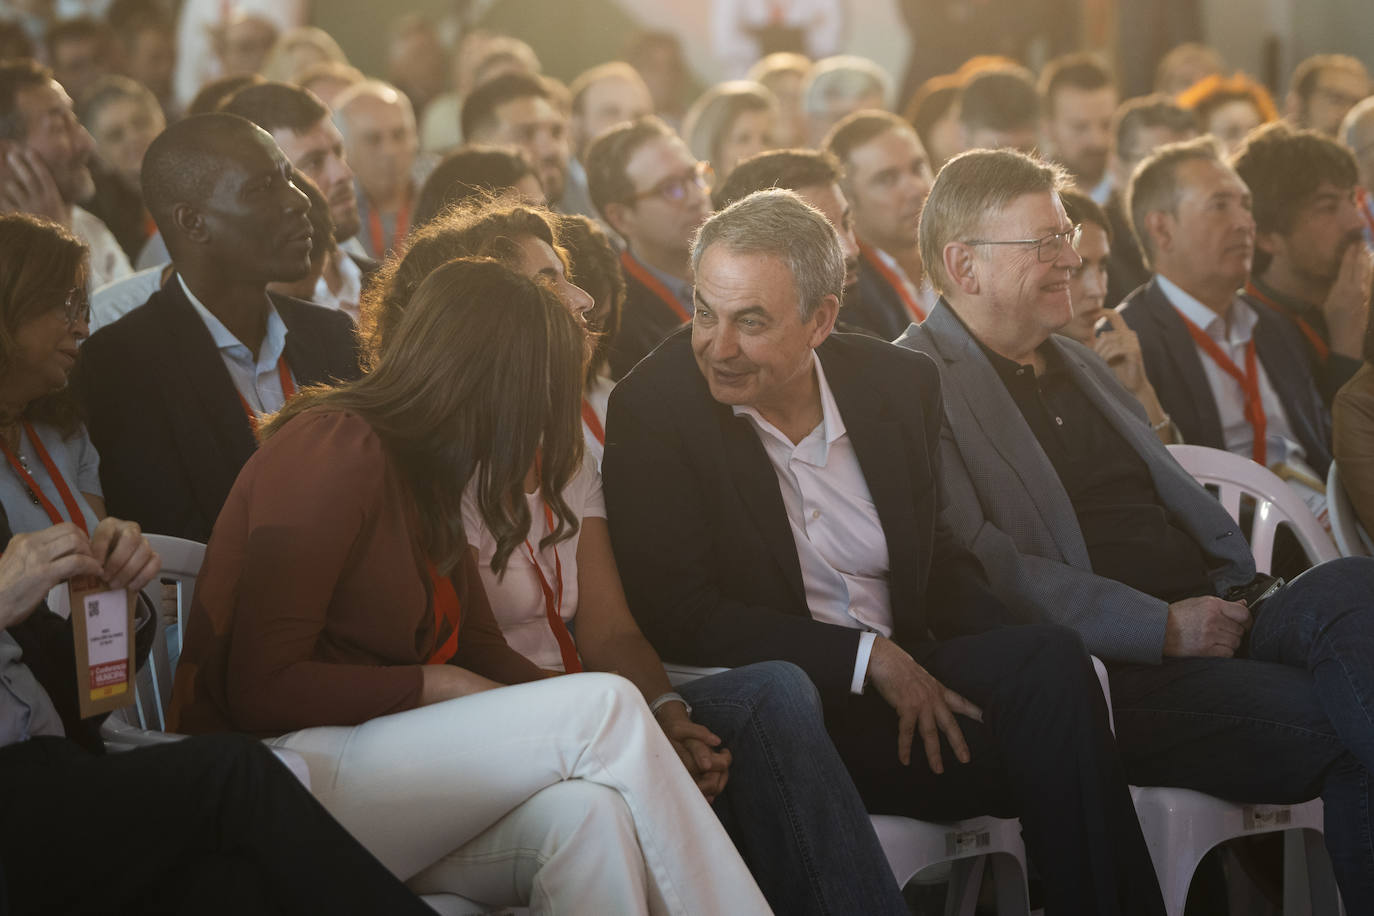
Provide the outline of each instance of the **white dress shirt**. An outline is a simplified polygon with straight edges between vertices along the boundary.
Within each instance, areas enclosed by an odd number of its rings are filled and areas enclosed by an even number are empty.
[[[235,387],[248,406],[259,416],[277,411],[285,404],[286,397],[278,372],[278,361],[282,359],[287,331],[285,324],[269,301],[266,332],[255,360],[250,349],[231,333],[196,297],[178,273],[177,279],[187,297],[209,331]]]
[[[325,277],[321,275],[317,281],[311,302],[316,305],[341,311],[348,315],[356,326],[360,320],[360,302],[362,287],[362,271],[355,261],[340,249],[333,254],[339,268],[342,284],[337,293],[331,291]]]
[[[813,359],[822,402],[822,422],[796,445],[752,407],[735,406],[734,414],[749,417],[774,469],[797,550],[808,607],[814,620],[862,630],[850,691],[862,694],[870,654],[877,634],[890,637],[893,630],[888,576],[889,558],[886,537],[860,465],[818,357]]]
[[[1162,275],[1156,274],[1160,288],[1177,311],[1204,331],[1243,373],[1245,369],[1245,352],[1258,318],[1252,308],[1239,296],[1234,298],[1226,320]],[[1218,411],[1226,450],[1247,457],[1253,456],[1253,428],[1244,415],[1245,396],[1242,386],[1195,343]],[[1294,434],[1281,402],[1257,354],[1261,402],[1265,413],[1267,462],[1271,465],[1293,458],[1303,459],[1304,453]]]
[[[126,278],[134,272],[125,253],[105,223],[93,214],[78,206],[72,206],[71,232],[86,245],[89,251],[89,265],[88,290],[93,291],[108,284]]]

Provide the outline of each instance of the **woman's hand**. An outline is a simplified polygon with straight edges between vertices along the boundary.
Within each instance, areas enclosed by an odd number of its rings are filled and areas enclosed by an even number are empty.
[[[15,535],[9,542],[0,558],[0,629],[21,622],[28,617],[54,586],[71,577],[86,574],[101,576],[103,570],[92,555],[91,546],[85,534],[74,524],[65,522],[36,532]]]
[[[136,523],[106,516],[98,524],[90,540],[90,552],[102,565],[102,576],[112,589],[140,590],[152,580],[160,570],[161,562]]]
[[[723,791],[728,780],[728,770],[732,760],[729,750],[720,747],[721,739],[703,726],[692,721],[681,703],[669,702],[660,707],[655,716],[665,734],[709,804]]]
[[[1108,364],[1124,387],[1138,397],[1149,383],[1145,372],[1142,352],[1137,334],[1130,328],[1117,311],[1107,308],[1101,320],[1106,329],[1094,337],[1093,349]]]

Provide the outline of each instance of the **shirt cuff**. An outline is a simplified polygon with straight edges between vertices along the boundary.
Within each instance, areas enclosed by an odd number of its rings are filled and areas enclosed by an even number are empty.
[[[850,688],[851,693],[857,695],[863,695],[869,661],[877,634],[873,632],[864,632],[860,636],[855,666]]]

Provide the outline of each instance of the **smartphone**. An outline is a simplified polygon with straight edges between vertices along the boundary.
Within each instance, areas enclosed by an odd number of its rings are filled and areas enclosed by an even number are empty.
[[[1225,600],[1237,602],[1244,601],[1249,609],[1253,612],[1261,602],[1269,597],[1285,584],[1284,578],[1264,574],[1260,574],[1248,584],[1231,588],[1222,596]]]

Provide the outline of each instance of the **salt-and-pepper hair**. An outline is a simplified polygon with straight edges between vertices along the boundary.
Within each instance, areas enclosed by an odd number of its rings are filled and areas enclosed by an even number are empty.
[[[716,213],[701,226],[693,239],[692,268],[696,273],[707,248],[719,244],[732,253],[772,255],[780,259],[790,270],[799,299],[798,306],[802,321],[809,320],[826,296],[841,297],[846,273],[845,262],[838,235],[826,217],[790,189],[769,189],[750,194]]]

